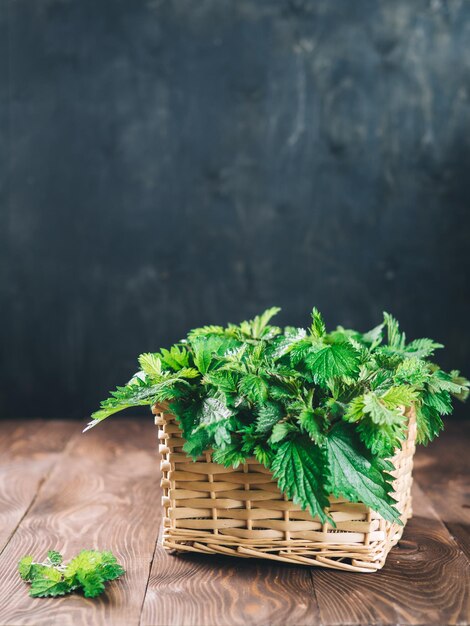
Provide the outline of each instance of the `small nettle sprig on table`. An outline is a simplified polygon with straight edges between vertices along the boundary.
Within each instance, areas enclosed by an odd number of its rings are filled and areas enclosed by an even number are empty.
[[[405,407],[412,407],[416,414],[418,443],[427,444],[444,428],[441,416],[451,414],[453,397],[465,400],[470,384],[457,371],[445,372],[428,359],[443,345],[426,338],[416,339],[408,343],[396,320],[386,312],[382,323],[370,331],[363,333],[341,327],[328,333],[319,310],[313,309],[311,326],[307,329],[287,326],[283,329],[269,323],[279,308],[271,308],[252,320],[226,326],[207,326],[190,331],[187,338],[168,349],[139,356],[140,371],[124,386],[118,387],[93,415],[89,428],[111,415],[127,408],[165,402],[178,421],[186,441],[184,451],[195,460],[206,450],[212,450],[214,462],[235,468],[252,456],[271,471],[284,493],[323,521],[335,525],[327,511],[330,495],[364,503],[392,522],[401,523],[392,494],[391,457],[406,438],[408,423]]]
[[[115,579],[124,574],[125,571],[111,552],[107,551],[83,550],[67,564],[63,563],[63,556],[58,551],[48,551],[46,559],[42,562],[34,562],[32,556],[24,556],[18,564],[18,570],[21,577],[24,581],[31,583],[30,592],[31,597],[46,597],[61,596],[76,591],[81,591],[85,597],[93,598],[101,594],[105,589],[105,583]]]

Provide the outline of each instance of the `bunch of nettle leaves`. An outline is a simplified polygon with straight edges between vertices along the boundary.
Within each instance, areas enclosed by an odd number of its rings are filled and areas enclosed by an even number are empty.
[[[19,574],[23,580],[31,583],[30,596],[37,597],[60,596],[78,590],[82,591],[85,597],[93,598],[101,594],[105,588],[105,582],[113,580],[126,573],[111,552],[101,552],[93,550],[83,550],[67,564],[64,564],[62,556],[59,552],[50,550],[44,562],[34,562],[32,556],[26,556],[21,559],[18,565]]]
[[[321,314],[314,308],[310,329],[287,327],[283,329],[268,323],[280,309],[272,308],[250,321],[226,327],[208,326],[191,331],[187,338],[168,350],[143,354],[139,358],[141,370],[123,387],[118,387],[94,415],[90,427],[112,414],[132,406],[166,402],[178,421],[186,441],[184,451],[195,459],[208,449],[213,449],[213,461],[235,468],[249,457],[254,457],[272,472],[281,490],[313,515],[334,525],[327,511],[329,495],[342,496],[351,501],[362,501],[389,521],[401,523],[392,496],[391,457],[406,438],[407,423],[404,408],[413,406],[417,414],[417,442],[427,444],[443,427],[441,416],[452,412],[451,395],[465,400],[469,383],[455,371],[447,373],[427,360],[442,345],[425,338],[415,340],[407,344],[396,320],[385,312],[383,324],[364,334],[340,327],[327,334]]]

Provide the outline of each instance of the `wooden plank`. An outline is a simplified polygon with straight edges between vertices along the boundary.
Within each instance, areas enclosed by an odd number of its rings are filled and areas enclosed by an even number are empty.
[[[290,566],[257,560],[203,555],[172,556],[157,547],[146,594],[146,585],[161,514],[154,430],[151,420],[111,420],[82,437],[77,422],[6,422],[0,431],[0,450],[3,466],[0,470],[0,520],[13,528],[24,518],[0,557],[0,624],[30,625],[107,624],[132,626],[141,622],[142,626],[210,624],[225,625],[364,624],[470,624],[470,577],[469,562],[459,547],[467,549],[468,525],[465,495],[468,437],[462,436],[462,424],[450,425],[440,440],[417,454],[414,490],[414,517],[408,524],[402,541],[392,552],[383,571],[367,575]],[[46,600],[29,599],[26,586],[16,574],[16,560],[29,551],[40,558],[49,548],[62,549],[67,559],[83,547],[112,548],[129,570],[125,578],[110,585],[107,595],[93,602],[78,596]],[[70,439],[70,432],[77,430],[77,435]]]
[[[40,491],[33,505],[5,549],[0,568],[0,588],[3,598],[0,602],[0,624],[64,626],[68,624],[130,626],[138,624],[152,557],[161,520],[161,513],[158,463],[156,457],[156,438],[151,420],[124,420],[114,419],[84,435],[78,434],[71,442]],[[22,555],[29,553],[41,558],[48,549],[58,549],[68,559],[84,548],[111,549],[127,569],[125,578],[110,584],[106,595],[94,600],[88,600],[76,594],[62,598],[33,599],[28,596],[28,586],[19,579],[15,564]]]
[[[77,424],[63,421],[47,422],[43,420],[9,420],[1,423],[0,432],[0,555],[16,528],[34,500],[41,485],[62,453],[71,436],[78,428]]]
[[[437,513],[470,561],[470,492],[469,487],[470,465],[470,423],[462,421],[449,421],[440,437],[427,447],[419,449],[416,457],[414,475],[420,486],[430,499]]]
[[[141,626],[200,626],[260,626],[266,624],[271,626],[308,625],[319,623],[319,612],[308,568],[296,567],[259,560],[194,554],[173,556],[157,545],[141,619]]]
[[[469,624],[470,600],[468,592],[470,585],[470,573],[468,561],[437,515],[425,494],[416,483],[413,488],[413,501],[414,517],[408,522],[402,541],[390,552],[384,569],[378,572],[365,575],[327,570],[311,570],[319,605],[322,625],[390,624],[439,625]]]

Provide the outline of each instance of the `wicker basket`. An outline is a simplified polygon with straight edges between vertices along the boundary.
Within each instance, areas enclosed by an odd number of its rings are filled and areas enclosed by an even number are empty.
[[[269,471],[252,458],[235,470],[212,462],[210,451],[193,463],[182,450],[184,440],[173,415],[156,406],[153,410],[159,430],[164,510],[162,545],[169,550],[263,558],[291,563],[325,567],[358,572],[371,572],[382,568],[388,553],[401,537],[404,527],[387,522],[378,514],[362,503],[352,503],[342,498],[330,498],[330,514],[336,523],[336,529],[322,523],[288,499],[278,488]],[[401,449],[394,457],[395,473],[394,490],[403,525],[411,515],[411,499],[412,467],[415,448],[416,424],[414,412],[410,408],[406,413],[409,419],[408,436]]]

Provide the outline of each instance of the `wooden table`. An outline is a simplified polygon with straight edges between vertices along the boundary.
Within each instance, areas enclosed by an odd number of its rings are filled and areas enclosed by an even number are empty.
[[[389,556],[386,567],[378,573],[362,574],[290,566],[271,562],[204,556],[174,557],[163,552],[157,541],[161,520],[159,470],[155,452],[157,436],[151,419],[112,419],[82,436],[82,424],[72,421],[11,421],[0,424],[0,626],[33,625],[123,625],[279,626],[321,624],[401,624],[470,624],[470,490],[470,423],[451,423],[440,439],[417,453],[414,489],[414,517],[408,524],[402,540]],[[127,569],[126,577],[109,585],[106,595],[92,601],[77,595],[52,599],[32,599],[16,571],[16,562],[25,554],[43,557],[48,549],[60,550],[67,559],[83,548],[111,549]]]

